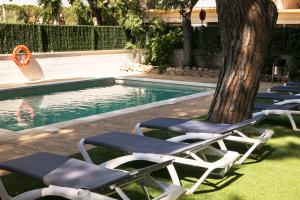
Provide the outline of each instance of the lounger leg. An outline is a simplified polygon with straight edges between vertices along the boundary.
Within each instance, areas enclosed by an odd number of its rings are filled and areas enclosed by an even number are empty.
[[[163,191],[163,193],[157,197],[152,200],[175,200],[184,193],[185,193],[185,189],[182,188],[182,187],[174,185],[172,185],[158,181],[153,178],[149,176],[141,180],[141,183],[146,186],[158,189]]]
[[[127,196],[123,191],[121,191],[123,190],[118,187],[115,187],[113,188],[116,192],[121,198],[123,200],[130,200]]]
[[[265,113],[267,113],[269,116],[269,114],[280,115],[286,115],[288,118],[291,124],[294,131],[300,131],[300,129],[298,128],[292,115],[294,114],[296,115],[300,115],[300,111],[296,111],[284,110],[266,110]]]
[[[237,136],[229,136],[226,138],[225,139],[230,141],[242,143],[251,144],[251,146],[249,150],[234,164],[242,164],[257,147],[262,144],[266,142],[273,134],[273,132],[271,133],[272,132],[265,133],[260,136],[263,138],[250,138],[241,132],[239,131],[234,132],[239,135]],[[183,138],[186,139],[204,139],[209,136],[204,136],[200,133],[201,134],[195,133],[188,133],[190,134],[185,136],[187,137],[178,137],[174,139],[178,142],[178,141]],[[224,143],[224,147],[221,147],[222,143],[220,144],[219,145],[222,151],[226,147]],[[210,153],[213,149],[212,147],[208,147],[208,149]],[[222,156],[222,152],[220,152],[221,154]]]
[[[296,123],[292,115],[293,114],[300,114],[300,111],[288,111],[286,114],[289,119],[290,122],[294,131],[300,131],[299,127],[298,129]]]
[[[85,139],[81,139],[77,146],[78,146],[78,148],[81,154],[86,162],[93,163],[93,162],[88,153],[85,147],[84,148]]]
[[[147,199],[147,200],[151,200],[150,196],[147,189],[144,185],[145,184],[141,184],[141,186]]]
[[[174,185],[181,186],[181,183],[176,170],[173,164],[172,164],[168,166],[167,165],[167,169],[169,173],[171,178]]]
[[[251,154],[261,143],[262,142],[257,142],[253,144],[248,150],[240,159],[235,162],[236,165],[241,165]]]
[[[143,136],[144,135],[141,129],[141,128],[140,124],[141,125],[139,122],[137,125],[136,123],[135,130],[135,134]]]
[[[195,191],[202,183],[207,177],[214,169],[207,169],[207,170],[201,177],[193,186],[192,188],[188,189],[186,194],[190,194],[189,195],[194,193]]]
[[[227,151],[228,150],[223,140],[221,140],[217,142],[221,150]]]

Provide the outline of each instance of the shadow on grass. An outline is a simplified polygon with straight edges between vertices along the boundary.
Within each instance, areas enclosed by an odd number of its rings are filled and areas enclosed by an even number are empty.
[[[223,177],[218,176],[216,175],[212,175],[201,184],[194,194],[198,194],[209,193],[213,192],[218,191],[230,185],[236,181],[244,175],[235,171],[237,170],[235,169],[230,169],[230,171]],[[182,183],[185,188],[189,188],[193,186],[196,182],[199,177],[203,174],[199,172],[199,168],[197,169],[191,169],[191,167],[185,166],[184,167],[178,168],[179,175]]]

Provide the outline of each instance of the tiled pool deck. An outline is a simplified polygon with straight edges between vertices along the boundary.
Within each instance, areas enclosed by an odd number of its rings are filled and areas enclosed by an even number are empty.
[[[6,160],[31,154],[37,152],[44,151],[67,155],[78,153],[77,144],[81,138],[98,134],[103,132],[115,130],[133,133],[133,129],[136,123],[156,117],[174,117],[191,118],[207,114],[213,95],[208,96],[184,101],[173,104],[165,105],[149,109],[113,117],[103,119],[97,121],[77,124],[63,128],[58,132],[46,132],[42,131],[23,135],[18,135],[6,133],[6,131],[0,129],[0,162]],[[195,82],[202,82],[215,83],[217,79],[208,79],[197,77],[182,77],[158,75],[147,75],[147,78],[155,78],[175,80],[183,80]],[[261,83],[261,90],[264,91],[272,85],[269,83]],[[12,85],[8,85],[6,86],[0,85],[1,88],[12,87]]]

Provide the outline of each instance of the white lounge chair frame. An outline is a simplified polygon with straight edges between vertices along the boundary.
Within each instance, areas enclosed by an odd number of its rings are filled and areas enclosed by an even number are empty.
[[[267,110],[264,110],[254,113],[253,116],[262,115],[260,114],[271,115],[286,115],[288,118],[291,124],[293,130],[299,132],[300,130],[300,128],[298,128],[294,118],[293,119],[293,115],[300,115],[300,111],[293,110],[289,110],[273,109],[275,110],[269,109],[271,110],[265,109]],[[280,101],[273,104],[275,105],[283,105],[297,103],[299,104],[300,102],[300,97],[299,95],[299,99],[295,99]]]
[[[67,199],[76,200],[116,200],[116,199],[99,194],[91,192],[87,190],[62,187],[55,186],[51,185],[45,188],[37,189],[26,192],[23,193],[14,197],[9,196],[6,189],[3,184],[1,180],[0,181],[0,196],[2,200],[32,200],[48,196],[56,196],[63,197]],[[121,198],[124,200],[127,199]]]
[[[70,188],[64,187],[60,187],[51,185],[45,188],[35,189],[21,194],[14,197],[9,196],[6,189],[0,179],[0,196],[2,200],[32,200],[48,196],[54,196],[63,197],[67,199],[74,200],[117,200],[117,199],[89,191],[87,190]],[[175,200],[179,196],[180,190],[178,190],[178,186],[166,184],[158,181],[150,177],[148,177],[141,180],[141,182],[144,184],[142,185],[154,187],[163,191],[161,195],[152,200]],[[109,187],[116,192],[122,200],[130,200],[128,196],[125,194],[121,188],[113,185]],[[146,188],[144,186],[143,189],[146,195],[148,200],[151,200]]]
[[[224,140],[246,144],[251,145],[251,146],[247,151],[247,152],[242,155],[234,164],[239,165],[245,162],[246,159],[252,154],[254,150],[265,144],[272,136],[275,133],[271,130],[265,130],[256,138],[251,138],[249,137],[245,134],[238,130],[234,130],[232,135],[230,135],[224,138]],[[209,139],[215,137],[221,136],[221,134],[209,133],[201,132],[188,132],[183,135],[178,136],[168,139],[168,141],[179,142],[180,142],[193,139],[193,140],[197,139],[201,140],[205,139]],[[135,133],[138,135],[144,135],[142,131],[142,128],[140,123],[138,123],[135,127]],[[220,154],[222,151],[228,151],[227,147],[223,141],[219,141],[218,144],[221,150]]]
[[[61,197],[72,200],[116,200],[120,199],[125,200],[131,200],[123,191],[121,187],[125,186],[133,182],[139,183],[142,188],[147,200],[176,200],[179,196],[185,192],[185,190],[179,186],[169,184],[158,181],[153,178],[146,173],[148,172],[141,172],[145,174],[139,175],[139,170],[134,170],[136,171],[129,172],[131,179],[125,180],[122,182],[117,182],[106,186],[112,191],[109,193],[104,195],[97,193],[95,193],[85,189],[79,189],[68,187],[64,187],[53,185],[49,185],[48,187],[35,189],[28,191],[13,197],[9,196],[9,195],[3,183],[0,178],[0,196],[2,200],[34,200],[43,197],[50,196],[54,196]],[[162,194],[157,197],[152,199],[149,194],[146,186],[158,189],[163,192]],[[119,198],[113,198],[108,196],[115,193],[118,194]],[[165,163],[161,163],[164,165],[169,165],[171,162],[171,160],[165,160]]]
[[[56,196],[61,197],[72,200],[119,200],[114,198],[113,198],[86,190],[82,189],[76,189],[72,188],[62,187],[51,185],[47,187],[28,191],[14,197],[9,196],[5,187],[0,179],[0,196],[2,200],[32,200],[48,196]],[[175,185],[171,185],[157,181],[151,177],[147,177],[140,180],[142,184],[143,191],[145,192],[147,200],[176,200],[182,193],[183,189],[179,189],[179,187]],[[145,186],[150,186],[159,189],[163,191],[163,193],[157,197],[153,199],[151,199]],[[125,200],[130,200],[130,198],[125,194],[121,188],[111,184],[110,189],[119,195],[120,199]]]
[[[233,165],[236,160],[240,155],[236,152],[228,151],[224,152],[215,148],[208,146],[202,154],[202,158],[195,154],[199,152],[197,150],[184,152],[186,155],[186,157],[173,156],[169,155],[156,154],[146,153],[132,153],[132,154],[116,158],[102,164],[101,165],[107,168],[113,169],[119,166],[132,161],[140,161],[140,160],[153,162],[158,164],[167,160],[171,160],[175,163],[196,167],[205,168],[206,170],[205,172],[190,189],[187,189],[187,194],[193,194],[195,191],[208,176],[216,169],[222,169],[219,175],[223,176]],[[78,144],[79,151],[80,151],[85,161],[93,163],[85,147],[85,139],[82,139]],[[181,184],[176,170],[173,165],[168,165],[167,169],[174,184],[180,186]],[[214,162],[207,162],[205,159],[205,153],[221,156],[222,158]]]

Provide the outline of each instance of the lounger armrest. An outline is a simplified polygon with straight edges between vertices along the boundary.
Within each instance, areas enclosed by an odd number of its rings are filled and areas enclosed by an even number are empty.
[[[173,160],[167,160],[169,161],[160,162],[162,163],[153,164],[151,165],[140,169],[134,170],[131,172],[130,171],[130,175],[132,178],[136,178],[149,175],[153,172],[165,168],[173,163]]]
[[[123,185],[124,183],[126,184],[131,181],[141,178],[143,178],[149,176],[152,172],[157,171],[161,169],[165,168],[173,163],[173,160],[169,160],[161,163],[155,164],[153,164],[149,166],[139,169],[134,170],[129,172],[129,176],[124,177],[118,180],[115,184],[116,185]]]

